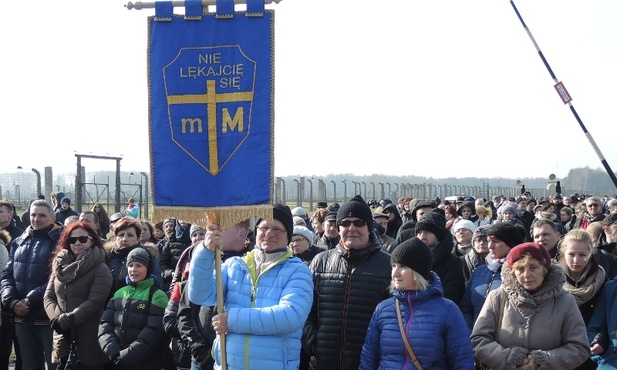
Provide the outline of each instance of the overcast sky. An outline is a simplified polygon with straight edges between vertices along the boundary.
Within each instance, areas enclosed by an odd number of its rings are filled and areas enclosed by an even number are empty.
[[[563,104],[553,87],[553,82],[507,0],[391,0],[387,1],[339,0],[328,2],[285,0],[268,8],[275,9],[276,81],[275,114],[275,175],[325,175],[333,173],[415,175],[434,177],[542,177],[554,173],[563,178],[572,167],[602,167],[599,160],[568,107]],[[25,168],[52,166],[57,171],[75,171],[75,153],[122,156],[122,170],[149,171],[146,62],[148,10],[126,10],[122,0],[68,2],[33,0],[5,3],[0,28],[3,56],[0,60],[0,78],[3,94],[0,110],[4,155],[0,165],[0,172],[13,171],[19,164]],[[612,168],[617,168],[617,146],[612,138],[617,120],[617,0],[517,0],[517,6],[553,70],[572,95],[574,106]],[[114,162],[86,160],[83,164],[90,170],[114,168]]]

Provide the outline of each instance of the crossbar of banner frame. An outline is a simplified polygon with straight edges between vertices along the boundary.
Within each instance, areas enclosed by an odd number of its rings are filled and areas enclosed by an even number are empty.
[[[155,8],[155,2],[146,2],[139,1],[135,2],[129,2],[124,5],[129,11],[133,9],[138,10],[150,8]],[[184,7],[185,1],[181,0],[172,1],[173,7]],[[216,5],[216,0],[202,0],[202,6]],[[279,3],[283,0],[264,0],[265,4]],[[234,4],[246,4],[248,0],[234,0]]]

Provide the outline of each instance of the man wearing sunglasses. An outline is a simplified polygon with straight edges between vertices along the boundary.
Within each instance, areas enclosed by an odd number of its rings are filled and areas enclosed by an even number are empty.
[[[382,250],[377,236],[373,231],[373,220],[371,208],[359,195],[342,205],[337,212],[336,219],[341,239],[337,246],[332,249],[317,254],[310,265],[314,283],[314,295],[313,306],[304,330],[303,341],[303,351],[310,356],[310,369],[359,369],[360,355],[369,323],[376,305],[389,296],[390,274],[390,255]]]
[[[580,228],[586,230],[589,225],[594,222],[600,222],[604,220],[605,216],[603,213],[604,202],[597,196],[592,196],[584,200],[584,202],[586,209],[582,215],[577,221],[574,226],[574,228]]]
[[[50,271],[49,266],[51,258],[63,229],[59,223],[55,223],[55,217],[52,205],[44,200],[35,200],[30,207],[30,218],[31,224],[22,235],[12,241],[10,257],[5,269],[2,273],[0,283],[2,303],[14,313],[15,323],[15,332],[18,340],[23,369],[43,369],[47,362],[47,369],[55,369],[56,365],[51,363],[52,341],[52,329],[47,315],[43,305],[43,296],[46,289]]]

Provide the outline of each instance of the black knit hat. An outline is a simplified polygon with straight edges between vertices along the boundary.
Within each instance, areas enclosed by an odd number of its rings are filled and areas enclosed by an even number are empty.
[[[281,222],[284,226],[287,233],[288,243],[290,243],[293,235],[293,227],[294,229],[293,221],[293,217],[290,209],[288,206],[281,204],[273,204],[273,218]]]
[[[433,263],[433,255],[429,247],[421,240],[416,237],[414,237],[405,241],[396,247],[391,254],[391,263],[398,263],[404,265],[417,272],[427,280],[431,278],[431,271]]]
[[[492,224],[488,229],[486,235],[489,236],[493,236],[498,239],[502,241],[506,244],[511,248],[515,247],[515,246],[524,242],[526,232],[524,228],[512,224],[507,222],[503,222]]]
[[[440,214],[436,212],[431,212],[424,215],[416,224],[416,235],[419,231],[426,230],[432,232],[436,236],[439,241],[443,240],[446,235],[447,231],[446,226],[446,221],[444,217]]]
[[[365,221],[370,228],[373,221],[372,215],[372,211],[368,205],[360,195],[356,195],[355,197],[341,205],[337,213],[336,220],[338,224],[342,219],[350,217],[355,217]]]
[[[145,248],[139,247],[135,247],[128,255],[126,261],[127,267],[132,262],[137,262],[143,265],[147,268],[147,274],[148,276],[152,273],[153,269],[152,258],[149,252]]]

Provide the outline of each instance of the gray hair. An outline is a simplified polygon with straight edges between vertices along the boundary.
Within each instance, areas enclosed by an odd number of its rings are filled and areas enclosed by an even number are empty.
[[[33,207],[44,207],[48,209],[48,213],[52,216],[54,216],[55,215],[53,206],[48,201],[39,199],[31,203],[29,210],[31,211]]]

